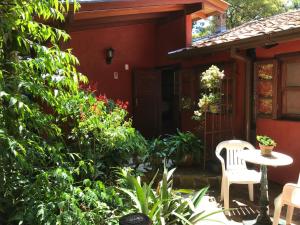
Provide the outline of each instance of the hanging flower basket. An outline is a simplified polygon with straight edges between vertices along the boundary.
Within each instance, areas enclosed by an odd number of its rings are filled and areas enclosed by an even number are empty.
[[[222,80],[224,77],[224,71],[222,71],[216,66],[212,65],[209,69],[202,73],[201,80],[202,93],[198,103],[198,110],[194,111],[194,116],[193,118],[197,120],[203,120],[204,118],[205,112],[215,113],[219,113],[221,110],[220,103],[221,103],[223,92],[222,94],[221,85]]]

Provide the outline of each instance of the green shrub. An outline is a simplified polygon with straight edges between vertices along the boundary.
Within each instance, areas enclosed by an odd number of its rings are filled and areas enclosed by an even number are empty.
[[[118,217],[129,212],[124,205],[123,200],[113,187],[106,187],[101,181],[92,181],[88,179],[83,180],[79,185],[69,171],[61,168],[57,168],[39,175],[33,183],[28,183],[25,187],[26,189],[23,194],[25,200],[27,201],[25,210],[23,207],[17,208],[16,213],[10,219],[11,222],[17,222],[22,221],[26,224],[118,224]]]
[[[164,159],[172,160],[176,163],[180,162],[186,155],[191,155],[199,161],[201,157],[201,154],[203,150],[203,145],[200,139],[191,132],[182,132],[177,129],[177,134],[169,135],[163,138],[157,138],[149,142],[149,153],[148,151],[149,156],[152,160],[153,163],[156,163],[161,166]]]
[[[178,129],[176,135],[170,135],[167,139],[167,147],[173,155],[174,156],[176,161],[178,162],[183,159],[185,155],[190,154],[190,155],[198,157],[201,153],[203,149],[203,146],[201,140],[192,133],[190,132],[180,132]]]
[[[108,99],[104,100],[90,93],[82,92],[78,98],[79,99],[71,103],[68,99],[64,104],[66,109],[70,108],[75,110],[74,112],[67,110],[67,117],[77,115],[77,118],[71,122],[70,132],[68,135],[70,144],[74,149],[78,149],[81,155],[87,159],[92,159],[95,163],[95,171],[94,178],[100,178],[108,180],[113,179],[110,167],[116,167],[124,165],[128,165],[128,161],[134,156],[138,157],[146,154],[147,148],[147,142],[141,134],[132,127],[131,120],[127,120],[127,111],[120,107],[111,100]]]

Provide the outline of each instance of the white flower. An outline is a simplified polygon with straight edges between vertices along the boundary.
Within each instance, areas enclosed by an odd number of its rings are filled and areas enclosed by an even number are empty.
[[[204,88],[210,89],[217,88],[220,84],[221,81],[224,77],[225,76],[224,71],[220,71],[220,70],[217,66],[213,65],[209,68],[209,69],[202,73],[201,82]]]

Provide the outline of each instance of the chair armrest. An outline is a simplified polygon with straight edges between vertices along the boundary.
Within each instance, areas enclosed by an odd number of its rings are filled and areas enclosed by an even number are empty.
[[[222,156],[218,154],[216,154],[217,158],[220,160],[222,169],[222,172],[224,175],[225,171],[225,162]]]

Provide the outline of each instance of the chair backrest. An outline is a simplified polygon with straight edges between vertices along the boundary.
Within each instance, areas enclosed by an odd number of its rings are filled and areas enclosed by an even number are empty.
[[[223,172],[226,170],[247,169],[245,161],[237,157],[238,152],[243,150],[248,149],[250,150],[255,149],[251,144],[245,141],[239,140],[227,140],[229,141],[224,141],[218,144],[216,148],[216,155],[221,162]],[[226,151],[226,165],[225,165],[223,157],[222,158],[221,153],[224,148]]]

